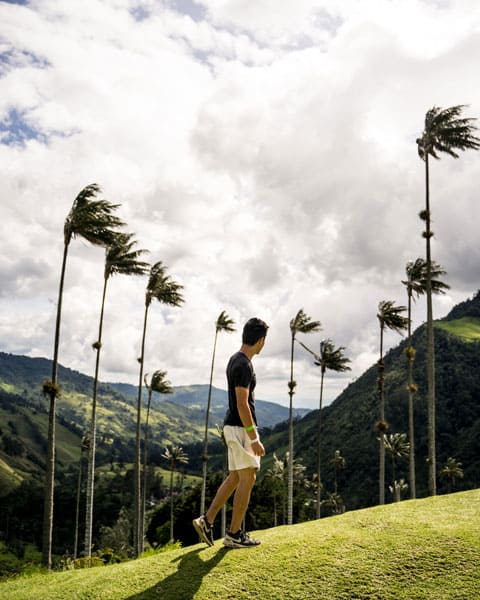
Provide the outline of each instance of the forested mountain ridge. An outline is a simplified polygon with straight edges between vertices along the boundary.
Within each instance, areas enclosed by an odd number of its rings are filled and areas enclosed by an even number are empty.
[[[14,355],[0,352],[0,495],[5,493],[25,477],[43,470],[46,458],[48,403],[41,393],[42,382],[51,376],[51,360]],[[166,444],[172,443],[184,445],[201,441],[203,437],[208,390],[209,385],[175,386],[171,395],[153,395],[150,419],[152,458],[161,453]],[[133,461],[137,394],[138,387],[129,384],[101,383],[98,389],[98,465],[105,461],[121,460],[128,462]],[[89,430],[93,378],[59,365],[58,377],[62,390],[57,407],[57,461],[61,468],[79,459],[81,436]],[[288,418],[288,409],[278,404],[257,400],[257,411],[261,420],[274,424]],[[212,408],[209,422],[212,429],[223,422],[228,397],[224,390],[212,388]],[[304,415],[308,410],[298,408],[297,415]]]
[[[456,482],[458,490],[480,487],[480,378],[478,374],[480,363],[480,341],[477,334],[480,329],[480,291],[475,297],[456,306],[445,318],[435,322],[437,463],[439,471],[450,455],[462,463],[465,477]],[[331,460],[337,449],[346,461],[345,469],[338,473],[338,488],[349,509],[373,505],[378,502],[378,443],[375,425],[379,418],[379,404],[377,384],[377,365],[372,365],[363,375],[349,385],[331,405],[322,410],[322,468],[326,491],[332,491],[334,486],[334,469]],[[417,352],[414,367],[414,380],[419,389],[414,399],[417,496],[427,495],[427,463],[426,342],[423,324],[414,332],[412,343]],[[407,368],[405,354],[407,343],[406,338],[385,356],[385,376],[386,418],[391,433],[408,433],[407,380]],[[294,426],[295,456],[305,464],[309,472],[314,472],[316,463],[317,411],[312,411]],[[288,428],[280,424],[265,440],[268,450],[282,456],[288,448]],[[408,483],[408,459],[403,459],[396,464],[396,479],[404,478]],[[387,485],[391,483],[391,466],[387,458]],[[439,491],[446,491],[446,484],[440,480]]]

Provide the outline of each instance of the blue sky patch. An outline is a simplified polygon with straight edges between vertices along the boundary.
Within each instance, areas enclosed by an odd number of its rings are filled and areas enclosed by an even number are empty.
[[[0,144],[14,146],[24,146],[30,140],[36,140],[43,144],[47,144],[52,137],[69,137],[79,132],[76,130],[65,132],[54,130],[46,132],[36,128],[30,123],[26,117],[26,112],[22,112],[16,109],[11,109],[6,117],[0,120]]]

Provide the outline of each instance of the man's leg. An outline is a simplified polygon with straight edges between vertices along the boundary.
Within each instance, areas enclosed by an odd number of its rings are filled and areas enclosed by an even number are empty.
[[[238,484],[237,484],[233,501],[233,507],[230,531],[233,533],[237,533],[240,529],[247,510],[252,490],[256,480],[256,469],[252,468],[246,468],[234,472],[238,474]]]
[[[240,480],[236,471],[231,471],[227,477],[218,489],[214,499],[206,513],[193,520],[192,523],[200,538],[200,540],[212,547],[214,543],[213,536],[213,523],[216,516],[221,509],[235,490]]]
[[[216,494],[210,506],[206,512],[205,516],[209,524],[213,524],[214,520],[218,513],[226,503],[239,484],[239,471],[231,471],[218,489]]]

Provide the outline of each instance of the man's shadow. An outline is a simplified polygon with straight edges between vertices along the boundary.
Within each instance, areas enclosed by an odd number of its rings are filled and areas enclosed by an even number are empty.
[[[126,600],[156,600],[161,599],[170,600],[191,600],[200,587],[204,576],[208,574],[222,559],[229,550],[221,547],[209,560],[202,560],[198,555],[203,548],[198,548],[173,560],[172,562],[178,562],[178,568],[174,573],[163,579],[153,586],[137,594],[131,596]]]

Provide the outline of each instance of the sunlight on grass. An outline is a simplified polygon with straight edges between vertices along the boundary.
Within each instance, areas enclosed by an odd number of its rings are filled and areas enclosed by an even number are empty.
[[[435,323],[435,326],[440,328],[465,340],[470,341],[480,341],[480,319],[472,317],[465,317],[452,321],[440,321]]]
[[[263,542],[261,546],[246,550],[225,550],[219,540],[213,548],[198,545],[147,556],[138,560],[111,566],[75,571],[19,577],[0,585],[0,598],[7,600],[25,600],[34,598],[65,599],[145,600],[162,598],[176,600],[248,599],[257,598],[264,600],[354,600],[472,600],[477,597],[480,586],[480,490],[454,494],[361,510],[316,521],[264,530],[256,534]]]

